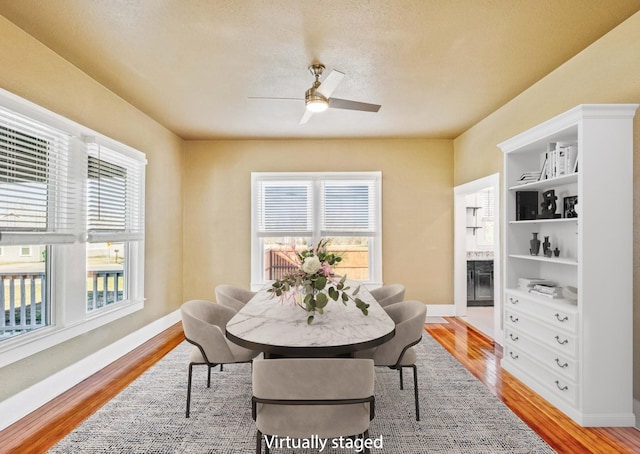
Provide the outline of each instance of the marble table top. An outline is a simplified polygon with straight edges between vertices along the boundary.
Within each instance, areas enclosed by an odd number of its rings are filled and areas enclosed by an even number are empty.
[[[362,285],[357,296],[370,305],[366,317],[351,300],[345,305],[340,301],[330,300],[324,310],[324,314],[316,314],[311,325],[307,324],[308,313],[303,309],[268,293],[265,289],[260,291],[226,324],[226,337],[238,345],[271,354],[297,356],[328,356],[348,354],[373,347],[391,339],[395,333],[395,323]],[[359,284],[352,282],[349,284],[353,290]]]

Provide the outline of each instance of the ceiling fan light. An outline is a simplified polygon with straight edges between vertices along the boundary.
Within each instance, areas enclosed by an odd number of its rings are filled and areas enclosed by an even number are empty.
[[[328,109],[328,104],[327,100],[320,98],[314,98],[306,100],[306,109],[314,113],[322,112]]]

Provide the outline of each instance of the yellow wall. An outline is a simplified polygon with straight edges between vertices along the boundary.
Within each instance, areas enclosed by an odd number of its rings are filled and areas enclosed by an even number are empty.
[[[248,141],[211,141],[189,142],[185,143],[185,244],[184,291],[185,299],[194,298],[213,299],[215,285],[225,283],[248,287],[250,280],[250,191],[251,171],[382,171],[383,201],[383,279],[385,283],[404,283],[407,288],[407,297],[432,304],[452,303],[452,195],[452,142],[448,140],[314,140]]]
[[[510,102],[463,134],[454,141],[455,155],[455,184],[459,185],[502,170],[502,154],[496,144],[566,110],[579,104],[592,103],[640,103],[640,13],[637,13],[618,27],[531,87]],[[634,345],[640,346],[640,275],[638,271],[640,264],[640,222],[634,223]],[[637,221],[640,211],[640,112],[636,112],[634,123],[634,217]],[[640,348],[634,348],[634,395],[640,400]],[[603,213],[615,222],[615,211],[605,206]]]
[[[130,316],[1,369],[0,401],[61,369],[110,344],[153,321],[177,309],[182,301],[182,140],[108,90],[5,19],[0,16],[0,87],[92,129],[144,152],[148,158],[146,185],[146,204],[145,309]]]

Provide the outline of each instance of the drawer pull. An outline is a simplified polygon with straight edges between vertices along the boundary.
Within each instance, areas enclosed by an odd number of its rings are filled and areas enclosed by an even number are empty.
[[[564,364],[560,364],[560,360],[557,358],[556,357],[555,361],[557,365],[561,368],[565,368],[568,367],[568,363],[566,361]]]
[[[513,317],[513,315],[509,315],[510,320],[515,323],[519,321],[518,317]]]
[[[515,354],[511,351],[510,350],[509,355],[510,355],[512,359],[517,360],[519,357],[519,355]]]
[[[560,384],[558,380],[556,380],[555,383],[558,389],[562,391],[566,391],[568,390],[568,386],[567,385],[563,386],[560,386]]]
[[[561,341],[559,337],[560,336],[555,336],[555,340],[561,345],[564,345],[568,343],[568,339],[565,339]]]
[[[511,303],[515,305],[516,304],[518,304],[519,300],[517,299],[515,299],[511,297],[510,296],[509,300]]]
[[[514,336],[513,333],[509,333],[509,336],[512,341],[518,341],[519,339],[519,337],[518,336]]]
[[[563,322],[564,322],[568,320],[568,316],[560,317],[560,314],[556,313],[555,316],[558,321]]]

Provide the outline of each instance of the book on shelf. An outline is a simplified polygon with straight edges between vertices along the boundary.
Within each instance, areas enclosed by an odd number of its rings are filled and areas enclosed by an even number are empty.
[[[553,299],[559,299],[563,298],[563,297],[562,293],[553,293],[553,294],[541,292],[534,289],[530,289],[528,293],[539,296],[542,296]]]
[[[562,288],[554,285],[536,284],[532,287],[533,292],[534,291],[550,295],[554,295],[556,294],[560,295],[562,292]]]
[[[540,179],[548,179],[555,178],[573,173],[577,171],[577,145],[574,143],[558,142],[549,142],[540,174]]]
[[[556,284],[555,282],[550,280],[539,278],[518,278],[518,284],[529,285],[533,286],[534,285],[539,284],[537,285],[542,285],[555,286]]]
[[[515,184],[516,185],[521,185],[533,182],[539,181],[541,172],[539,170],[537,171],[528,171],[523,173]]]
[[[552,287],[556,286],[555,282],[549,280],[538,278],[519,278],[518,281],[517,288],[526,292],[530,292],[534,289],[536,285],[540,285]]]

